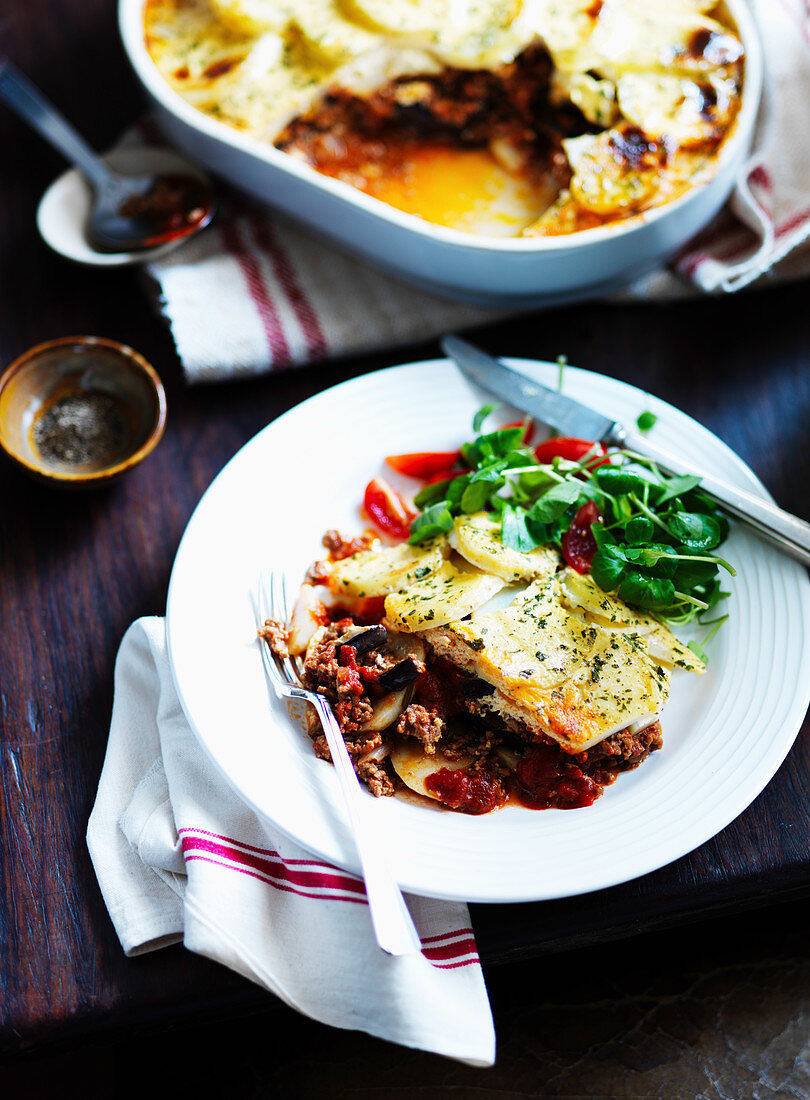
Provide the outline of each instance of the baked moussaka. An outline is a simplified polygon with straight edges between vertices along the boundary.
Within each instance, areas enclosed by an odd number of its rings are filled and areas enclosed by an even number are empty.
[[[146,0],[144,40],[166,82],[197,109],[379,199],[430,222],[485,236],[556,236],[625,220],[668,202],[711,177],[718,151],[732,128],[741,102],[745,50],[727,8],[713,0],[186,0],[184,0]]]

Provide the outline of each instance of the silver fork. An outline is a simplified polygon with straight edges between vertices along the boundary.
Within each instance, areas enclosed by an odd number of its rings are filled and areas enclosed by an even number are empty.
[[[325,697],[302,687],[294,659],[277,657],[264,640],[260,638],[260,649],[266,673],[277,696],[303,700],[315,707],[325,734],[346,806],[352,833],[362,869],[371,919],[378,944],[383,951],[394,956],[413,954],[421,951],[421,943],[398,885],[388,871],[384,853],[371,824],[364,820],[365,808],[360,801],[363,793],[330,703]],[[288,608],[284,578],[271,573],[269,598],[262,578],[258,579],[258,610],[261,625],[267,618],[289,623]]]

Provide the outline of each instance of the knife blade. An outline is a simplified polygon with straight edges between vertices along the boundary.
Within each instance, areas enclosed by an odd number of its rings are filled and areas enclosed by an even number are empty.
[[[446,336],[441,341],[442,349],[475,384],[563,434],[601,442],[607,447],[623,448],[650,457],[668,474],[693,474],[701,478],[701,489],[713,497],[724,510],[745,524],[759,536],[806,566],[810,566],[810,524],[783,510],[771,502],[723,481],[701,470],[685,459],[668,451],[646,438],[570,397],[542,385],[521,372],[507,366],[473,345],[455,336]]]
[[[455,336],[445,336],[441,342],[442,348],[467,376],[483,389],[567,436],[576,436],[590,440],[602,440],[612,435],[617,427],[616,422],[568,397],[533,380],[518,371],[508,367],[473,345]]]

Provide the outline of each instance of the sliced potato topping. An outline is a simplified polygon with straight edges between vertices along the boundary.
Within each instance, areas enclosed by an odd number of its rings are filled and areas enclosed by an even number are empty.
[[[560,575],[561,596],[563,603],[572,610],[580,609],[600,625],[613,630],[633,631],[643,638],[650,654],[656,660],[700,674],[706,671],[704,662],[677,638],[667,626],[652,616],[631,608],[617,597],[606,593],[599,588],[589,575],[581,575],[570,569],[564,569]]]
[[[384,596],[429,577],[439,569],[451,550],[446,539],[441,538],[416,546],[405,544],[360,552],[333,565],[329,583],[337,593],[359,598]]]
[[[630,73],[621,77],[617,86],[618,101],[624,117],[638,125],[647,134],[654,137],[668,136],[671,140],[684,147],[698,145],[717,139],[731,120],[737,91],[736,80],[721,73],[712,73],[700,81],[671,74],[651,73]]]
[[[332,592],[324,586],[303,584],[300,591],[292,612],[288,642],[289,653],[299,656],[305,652],[313,637],[323,623],[325,607],[332,604]]]
[[[348,18],[374,30],[398,36],[429,35],[437,23],[447,19],[448,0],[422,0],[418,3],[414,0],[338,0],[338,6]]]
[[[557,551],[551,546],[540,546],[529,553],[522,553],[504,546],[500,537],[501,525],[483,511],[475,514],[459,516],[455,521],[453,530],[449,537],[451,546],[470,564],[484,571],[500,577],[507,583],[532,580],[548,577],[556,571],[559,561]]]
[[[570,186],[570,193],[579,205],[599,215],[631,213],[651,204],[660,185],[661,171],[668,158],[663,144],[624,124],[598,135],[579,158]]]
[[[418,631],[468,616],[503,588],[505,583],[500,577],[489,575],[471,567],[460,558],[455,564],[445,560],[439,568],[423,578],[387,596],[385,602],[385,623],[394,629],[406,631]]]
[[[330,70],[378,46],[378,36],[359,25],[337,19],[332,0],[308,0],[305,4],[295,5],[290,25],[295,37],[296,30],[300,36],[299,42],[310,62]]]
[[[535,0],[532,6],[527,5],[528,13],[532,15],[535,29],[546,43],[559,69],[570,70],[576,67],[578,56],[593,32],[599,8],[592,0]]]
[[[571,73],[559,72],[554,75],[553,88],[555,101],[564,102],[566,98],[577,107],[588,121],[602,127],[612,125],[617,119],[619,112],[616,94],[616,87],[612,81],[597,78],[587,73]]]
[[[726,26],[679,3],[670,4],[668,0],[653,4],[645,0],[604,0],[594,32],[581,48],[577,57],[575,68],[580,71],[595,69],[602,75],[611,78],[627,72],[677,72],[687,75],[707,72],[739,61],[744,53],[741,42]]]
[[[277,0],[209,0],[213,12],[226,24],[247,32],[260,33],[266,30],[282,30],[289,20],[289,6]]]

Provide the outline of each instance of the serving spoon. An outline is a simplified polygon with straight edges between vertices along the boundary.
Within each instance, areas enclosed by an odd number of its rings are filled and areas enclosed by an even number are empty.
[[[84,139],[28,79],[8,61],[0,58],[0,98],[77,168],[90,185],[93,197],[85,229],[88,243],[100,253],[136,253],[183,241],[210,223],[215,211],[215,201],[211,183],[196,170],[163,172],[145,171],[118,172],[111,169],[91,148]]]

